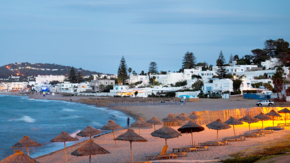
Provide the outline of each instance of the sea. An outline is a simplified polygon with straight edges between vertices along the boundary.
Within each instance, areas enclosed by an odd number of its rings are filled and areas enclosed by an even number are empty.
[[[104,107],[97,107],[92,105],[88,105],[80,103],[54,100],[47,100],[31,99],[26,96],[20,96],[0,95],[0,160],[5,158],[14,153],[14,148],[10,148],[15,144],[25,135],[43,145],[39,147],[30,147],[29,150],[30,156],[33,158],[64,148],[63,143],[53,142],[49,141],[64,131],[75,137],[77,133],[88,126],[98,129],[105,125],[111,119],[121,126],[125,128],[128,116],[122,112],[108,109]],[[74,142],[67,142],[66,145],[70,146],[80,141],[76,141]],[[89,138],[78,138],[82,141]],[[26,154],[26,147],[22,149]],[[102,131],[102,134],[110,131]]]

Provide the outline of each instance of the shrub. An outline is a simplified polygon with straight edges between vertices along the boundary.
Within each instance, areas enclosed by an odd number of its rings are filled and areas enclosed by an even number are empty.
[[[165,96],[166,97],[175,97],[176,96],[176,92],[167,92]]]
[[[234,95],[241,94],[241,91],[235,91],[230,93],[232,94],[230,95]]]
[[[218,95],[213,95],[215,96],[210,96],[210,98],[215,99],[222,98],[222,96]]]
[[[290,88],[289,86],[286,90],[286,95],[289,96],[290,96]]]

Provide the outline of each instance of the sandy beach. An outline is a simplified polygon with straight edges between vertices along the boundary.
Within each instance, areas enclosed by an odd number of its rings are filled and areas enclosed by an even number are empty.
[[[220,99],[200,99],[200,102],[192,102],[185,105],[150,106],[120,106],[108,109],[119,110],[135,117],[136,118],[141,117],[145,120],[148,120],[154,116],[160,119],[165,118],[170,113],[189,113],[193,111],[198,111],[211,110],[211,111],[228,109],[243,108],[250,108],[255,107],[256,100],[248,100],[244,99],[240,96],[226,100]],[[180,158],[176,160],[216,160],[228,158],[230,154],[233,154],[242,151],[253,151],[253,149],[260,149],[265,142],[277,141],[285,136],[290,134],[290,128],[289,127],[281,131],[276,131],[272,134],[268,134],[263,137],[255,138],[248,138],[244,141],[238,142],[230,142],[227,146],[210,147],[208,151],[190,152],[187,157]],[[130,162],[130,149],[129,142],[118,141],[119,148],[115,147],[112,133],[110,133],[94,138],[94,142],[106,149],[111,153],[109,154],[92,156],[92,162],[112,162],[110,163],[119,162]],[[153,129],[141,129],[141,136],[148,140],[148,142],[142,143],[133,143],[133,147],[134,161],[146,161],[144,156],[151,155],[155,155],[160,153],[165,143],[163,139],[155,138],[150,135],[153,131]],[[182,134],[182,136],[178,138],[168,140],[168,152],[172,152],[172,148],[176,148],[189,146],[191,142],[191,138],[190,134]],[[203,142],[216,140],[216,130],[212,130],[203,125],[205,129],[204,132],[194,133],[194,140],[196,144]],[[64,150],[61,150],[36,158],[37,161],[46,163],[53,162],[64,162]],[[40,95],[30,95],[30,98],[53,100],[63,100],[70,101],[70,98],[75,102],[79,102],[80,99],[89,98],[93,97],[62,97],[61,95],[52,96],[50,95],[44,97]],[[76,157],[69,154],[79,147],[85,142],[81,142],[68,148],[68,162],[74,162],[83,163],[88,162],[88,157],[85,156],[81,157]],[[244,125],[235,126],[237,135],[241,135],[248,131],[248,124],[244,123]],[[233,129],[231,128],[226,130],[221,130],[219,133],[219,140],[225,137],[233,136]],[[259,122],[251,125],[251,129],[253,130],[261,127],[263,123]],[[126,129],[116,131],[116,137],[126,131]],[[272,121],[264,122],[264,127],[272,125]],[[283,121],[277,121],[275,124],[285,122]],[[172,128],[177,130],[180,126]],[[137,128],[134,132],[138,133]],[[157,126],[159,129],[161,126]]]

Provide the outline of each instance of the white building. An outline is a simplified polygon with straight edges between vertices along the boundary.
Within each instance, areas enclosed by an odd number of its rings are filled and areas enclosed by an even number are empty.
[[[102,80],[92,80],[91,82],[91,86],[93,90],[97,92],[98,91],[100,91],[100,87],[103,87],[104,88],[108,85],[115,85],[115,80],[112,80],[104,79]]]
[[[37,75],[39,76],[35,77],[35,82],[41,85],[42,84],[46,83],[47,84],[52,81],[55,81],[64,82],[65,78],[65,76],[63,75]]]
[[[266,62],[261,62],[262,67],[265,67],[267,69],[271,69],[275,67],[276,66],[280,66],[281,64],[278,58],[272,58],[269,60],[264,61]]]
[[[62,93],[79,93],[87,91],[91,91],[92,90],[91,85],[89,82],[77,83],[63,82],[65,83],[60,83],[59,86],[59,92]]]
[[[210,92],[224,92],[226,91],[233,92],[233,81],[230,79],[221,79],[213,78],[211,83],[207,82],[208,83],[204,83],[203,92],[206,93],[209,91]]]
[[[26,82],[2,82],[4,83],[0,83],[0,90],[5,92],[14,91],[18,91],[25,90],[27,87],[28,83]]]

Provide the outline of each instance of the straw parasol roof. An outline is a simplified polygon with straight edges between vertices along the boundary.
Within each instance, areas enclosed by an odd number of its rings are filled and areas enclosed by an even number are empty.
[[[36,147],[41,146],[41,144],[36,142],[36,141],[30,139],[29,136],[24,136],[21,140],[11,147],[11,148],[15,148],[28,147]]]
[[[229,117],[231,118],[224,122],[227,124],[230,125],[241,125],[244,123],[240,121],[240,120],[233,117]]]
[[[135,133],[133,129],[128,129],[127,132],[124,133],[120,135],[115,139],[118,140],[127,141],[136,142],[146,142],[147,140],[139,135]]]
[[[205,125],[210,129],[219,130],[231,128],[229,125],[223,122],[219,119],[215,120],[217,121],[210,122],[212,123]]]
[[[22,152],[23,151],[18,150],[14,150],[15,152],[15,153],[6,158],[1,161],[0,162],[1,163],[38,163],[38,162]]]
[[[281,117],[281,115],[276,112],[277,111],[271,110],[270,112],[266,114],[266,115],[274,117]]]
[[[229,117],[231,118],[224,122],[229,125],[233,125],[234,135],[236,138],[235,129],[234,125],[241,125],[244,123],[240,121],[240,120],[233,117]]]
[[[286,108],[283,109],[278,111],[278,113],[290,113],[290,110]]]
[[[152,136],[155,137],[163,138],[167,139],[176,138],[183,135],[180,134],[180,133],[173,129],[167,126],[163,126],[163,127],[151,133]]]
[[[92,139],[89,139],[87,142],[77,149],[71,153],[72,155],[77,156],[85,156],[101,154],[108,154],[111,152],[109,152],[105,149],[98,145],[99,144],[94,143]]]
[[[68,133],[63,131],[62,133],[51,140],[51,142],[61,142],[72,141],[76,141],[80,139],[72,137],[68,134]]]
[[[199,132],[204,130],[204,127],[201,126],[193,122],[194,121],[189,121],[189,122],[178,129],[178,131],[182,133],[186,133]]]
[[[88,127],[78,133],[77,132],[77,136],[85,137],[89,137],[87,136],[92,137],[90,136],[101,134],[101,131],[98,130],[90,126],[86,126]]]
[[[290,113],[290,109],[289,111],[287,108],[285,108],[277,112],[280,113],[285,113],[285,127],[287,125],[286,122],[287,117],[286,116],[287,113]]]
[[[182,133],[191,133],[192,143],[192,147],[193,145],[193,136],[192,132],[199,132],[204,130],[204,127],[201,126],[193,122],[193,120],[190,121],[186,124],[178,129],[178,131],[180,131]]]
[[[159,121],[157,117],[153,117],[153,118],[147,121],[147,123],[154,125],[162,125],[162,122],[160,120]]]
[[[101,130],[112,130],[121,129],[123,128],[114,122],[115,121],[109,120],[107,124],[102,127]]]
[[[139,118],[139,119],[135,121],[135,122],[131,124],[131,127],[152,127],[152,125],[146,122],[141,118]]]
[[[172,113],[170,114],[165,118],[161,120],[164,122],[178,122],[179,120],[175,118],[175,117]]]
[[[191,119],[196,119],[200,118],[200,116],[195,114],[195,112],[191,112],[193,113],[188,117]]]
[[[72,137],[69,135],[69,134],[63,131],[62,133],[51,140],[51,142],[64,142],[64,146],[65,152],[65,159],[67,163],[67,156],[66,152],[67,154],[66,149],[66,144],[65,142],[68,141],[76,141],[80,139]]]
[[[130,143],[130,147],[131,159],[131,163],[133,163],[133,157],[132,142],[147,142],[147,140],[134,132],[134,130],[130,129],[128,129],[127,132],[124,133],[117,137],[115,140],[129,141]]]
[[[117,143],[115,139],[115,135],[114,130],[123,128],[114,122],[115,121],[109,120],[108,123],[101,128],[103,130],[112,130],[113,131],[113,135],[115,142],[116,148],[117,146],[118,148]]]
[[[175,118],[182,121],[187,121],[192,120],[184,113],[182,113]]]
[[[265,113],[260,113],[260,114],[254,117],[255,118],[259,119],[263,121],[264,120],[269,120],[272,118],[270,117],[269,116],[264,114]]]
[[[218,140],[218,130],[220,130],[227,129],[231,128],[229,125],[223,122],[219,119],[215,120],[217,121],[210,122],[212,123],[205,125],[210,129],[212,129],[217,130],[217,142]]]
[[[245,116],[239,120],[246,122],[250,124],[251,123],[255,123],[261,120],[259,120],[259,119],[251,117],[250,115],[247,115]]]

